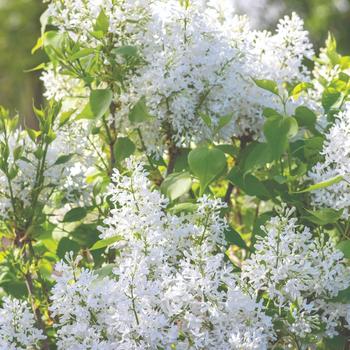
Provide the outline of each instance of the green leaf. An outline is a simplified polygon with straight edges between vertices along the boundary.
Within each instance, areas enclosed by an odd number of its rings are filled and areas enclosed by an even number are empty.
[[[188,159],[188,155],[191,150],[186,148],[181,148],[180,150],[179,148],[178,154],[176,158],[174,168],[174,172],[180,172],[187,171],[189,170]]]
[[[320,182],[316,184],[312,185],[301,191],[296,192],[299,193],[309,192],[325,188],[343,181],[343,176],[341,176],[339,175],[328,180]]]
[[[305,157],[309,162],[314,163],[318,160],[323,147],[324,140],[324,136],[317,136],[304,140],[304,142],[303,153]]]
[[[244,249],[248,249],[248,248],[245,242],[242,238],[240,234],[230,226],[224,231],[226,242],[231,245],[235,245],[239,247]]]
[[[92,251],[97,250],[108,247],[116,242],[120,241],[124,238],[120,236],[116,236],[114,237],[113,237],[101,240],[96,242],[90,249]]]
[[[304,106],[300,106],[296,108],[295,113],[295,118],[297,121],[299,126],[306,127],[311,130],[314,130],[314,127],[317,119],[315,113],[308,108]]]
[[[73,158],[74,154],[69,154],[67,155],[63,155],[59,156],[53,165],[58,165],[63,164],[67,162]]]
[[[129,116],[129,120],[133,123],[140,123],[144,121],[145,121],[151,117],[148,112],[148,110],[146,104],[145,99],[144,97],[140,99],[130,111]]]
[[[135,152],[136,148],[135,144],[128,138],[126,137],[118,137],[114,145],[114,149],[113,149],[116,161],[119,163],[123,160],[129,157]]]
[[[335,37],[330,33],[328,33],[328,36],[326,42],[326,53],[328,57],[333,65],[334,66],[340,63],[341,56],[337,53],[337,45]]]
[[[83,207],[78,207],[72,209],[66,213],[63,219],[63,222],[74,222],[79,221],[86,217],[87,213],[87,209]]]
[[[18,281],[14,275],[11,279],[11,274],[7,273],[0,282],[0,286],[6,293],[7,294],[19,299],[20,299],[27,296],[28,294],[26,284],[22,281]]]
[[[80,50],[72,55],[70,58],[71,61],[73,61],[87,56],[95,53],[95,49],[87,48],[83,48],[85,49]]]
[[[317,350],[344,350],[346,349],[347,339],[346,337],[339,335],[332,338],[326,338],[322,340],[322,343],[317,344]]]
[[[35,71],[42,70],[46,68],[46,63],[42,63],[38,65],[33,68],[24,70],[25,73],[33,72]]]
[[[233,115],[231,114],[227,114],[229,115],[224,116],[219,119],[219,121],[218,125],[216,129],[217,129],[217,131],[222,129],[231,122]]]
[[[282,118],[284,117],[277,111],[271,108],[267,107],[268,108],[264,108],[263,113],[263,115],[267,118],[274,116],[278,116]]]
[[[288,138],[293,136],[297,133],[298,127],[297,121],[291,117],[286,117],[282,118],[278,116],[272,116],[266,120],[263,128],[266,139],[270,149],[271,154],[273,159],[279,159],[286,150],[288,146]]]
[[[72,240],[67,237],[63,237],[59,242],[56,253],[57,255],[60,259],[64,259],[66,253],[71,252],[75,253],[75,254],[79,252],[80,248],[79,244]]]
[[[264,79],[262,80],[254,79],[255,84],[259,87],[265,90],[269,91],[278,96],[279,94],[277,83],[271,80]]]
[[[311,83],[303,82],[301,83],[300,83],[293,88],[291,95],[292,96],[296,99],[298,99],[302,92],[307,91],[308,89],[313,87],[313,85]]]
[[[109,28],[109,19],[103,9],[102,9],[98,16],[94,27],[94,31],[100,31],[104,33],[105,34],[108,32]]]
[[[99,239],[99,232],[95,224],[89,223],[91,224],[81,224],[74,228],[74,229],[70,234],[71,238],[76,242],[78,243],[81,248],[85,249],[90,247],[96,243]]]
[[[111,104],[112,103],[113,95],[112,91],[108,89],[96,89],[98,90],[93,90],[90,95],[90,105],[91,111],[95,118],[100,118],[108,111]]]
[[[41,135],[41,131],[38,131],[33,129],[27,128],[26,131],[28,134],[28,135],[33,142],[36,142],[37,138]]]
[[[350,240],[346,240],[341,242],[337,245],[337,249],[339,249],[343,253],[345,258],[350,259]]]
[[[86,119],[90,119],[89,120],[96,118],[95,117],[91,109],[91,106],[89,102],[84,108],[78,116],[77,114],[76,120]]]
[[[326,113],[328,113],[330,110],[336,103],[339,99],[341,95],[342,94],[333,88],[328,88],[323,92],[322,97],[322,105]]]
[[[335,223],[340,219],[343,213],[343,209],[338,211],[330,208],[324,208],[322,209],[313,211],[305,209],[310,215],[305,216],[303,217],[315,224],[320,225],[334,224]]]
[[[59,59],[64,57],[64,56],[61,51],[62,51],[63,44],[65,40],[65,33],[63,33],[56,31],[47,31],[49,32],[45,32],[43,37],[44,49],[46,53],[49,57],[51,61],[56,63]]]
[[[240,166],[245,174],[252,169],[259,167],[271,162],[272,158],[269,145],[267,143],[253,142],[248,146],[240,159]]]
[[[215,147],[221,150],[226,154],[230,155],[232,157],[238,157],[238,152],[239,152],[237,147],[236,147],[231,144],[220,144]]]
[[[77,109],[74,109],[61,113],[59,121],[59,125],[60,127],[64,125],[68,122],[70,118],[74,113],[76,110]]]
[[[209,115],[208,115],[204,113],[200,112],[199,115],[206,125],[210,128],[212,127],[212,121]]]
[[[167,176],[164,180],[161,185],[161,192],[165,195],[172,201],[173,201],[185,194],[191,189],[192,181],[190,174],[187,172],[183,172],[179,173],[173,173]]]
[[[330,301],[335,302],[341,303],[344,304],[349,304],[350,302],[350,287],[348,287],[348,288],[341,291],[340,291],[336,297],[331,299]]]
[[[89,33],[95,38],[99,40],[104,38],[105,34],[103,31],[99,30],[100,31],[93,31]]]
[[[238,187],[244,191],[248,195],[252,196],[256,196],[261,199],[266,199],[271,197],[271,193],[267,188],[264,183],[254,176],[250,174],[244,176],[239,167],[233,167],[227,176],[227,179],[234,185]]]
[[[217,177],[225,171],[226,167],[226,160],[225,153],[219,149],[214,147],[210,148],[205,147],[201,147],[190,151],[188,158],[188,162],[191,170],[194,175],[199,179],[200,183],[200,195],[202,195],[210,183]]]

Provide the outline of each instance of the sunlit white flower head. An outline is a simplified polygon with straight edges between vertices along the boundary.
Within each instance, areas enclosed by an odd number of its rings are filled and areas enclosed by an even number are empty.
[[[303,338],[312,332],[321,335],[324,331],[327,336],[332,336],[337,333],[337,328],[344,317],[344,312],[333,312],[347,307],[343,305],[334,305],[330,300],[337,296],[339,292],[349,287],[350,283],[350,271],[346,264],[342,253],[336,249],[332,241],[325,241],[323,237],[313,237],[310,228],[297,225],[297,219],[292,217],[293,210],[286,210],[270,220],[263,229],[265,236],[257,238],[257,242],[255,246],[255,253],[243,264],[241,277],[243,286],[253,295],[261,294],[266,301],[270,300],[276,309],[276,318],[282,320],[286,328],[298,337]]]
[[[224,230],[227,224],[219,213],[223,206],[219,201],[205,198],[198,202],[198,210],[192,214],[173,215],[164,211],[168,201],[156,191],[151,190],[147,174],[139,163],[132,161],[127,166],[135,170],[128,177],[115,171],[109,193],[109,199],[113,205],[110,216],[106,219],[104,227],[100,228],[102,238],[113,238],[117,241],[113,245],[118,251],[112,274],[106,279],[100,281],[96,273],[76,267],[78,263],[59,263],[57,282],[53,295],[53,312],[59,316],[58,333],[60,338],[59,349],[81,349],[88,343],[103,349],[143,349],[170,348],[175,345],[177,349],[206,349],[214,347],[218,349],[266,349],[270,341],[274,339],[271,319],[262,312],[263,306],[248,296],[243,295],[236,285],[235,278],[230,263],[225,261],[223,242]],[[92,330],[85,338],[78,336],[88,329]]]
[[[109,0],[94,2],[81,0],[63,1],[55,0],[49,6],[49,13],[53,22],[60,30],[68,33],[73,40],[82,43],[84,47],[96,48],[97,39],[90,34],[102,9],[109,22],[109,43],[117,49],[129,45],[137,48],[142,63],[124,76],[122,94],[115,96],[119,112],[111,119],[119,131],[131,130],[136,126],[129,123],[129,111],[140,100],[144,98],[151,117],[142,126],[142,135],[148,152],[161,152],[165,142],[170,140],[178,146],[187,145],[192,141],[199,141],[210,136],[223,116],[231,116],[233,120],[216,136],[221,140],[251,134],[259,139],[263,122],[262,113],[264,106],[282,110],[279,99],[256,86],[252,78],[276,80],[279,85],[286,81],[291,82],[308,80],[309,73],[303,63],[303,58],[312,56],[313,51],[301,19],[295,14],[280,21],[275,33],[251,30],[248,18],[235,15],[235,5],[231,0],[217,1],[185,1],[171,0],[133,1],[126,0],[114,3]],[[54,81],[66,82],[67,78],[53,77],[50,71],[42,76],[48,87],[47,96],[63,95],[55,87]],[[204,114],[212,120],[212,127],[208,128],[202,120]],[[288,110],[292,113],[299,102],[289,104]],[[112,63],[107,56],[101,60],[109,67]],[[123,58],[117,55],[115,61]]]
[[[5,297],[2,301],[3,305],[0,309],[0,349],[7,350],[17,350],[40,349],[40,343],[45,337],[41,330],[37,329],[34,317],[26,302],[11,298]]]
[[[325,188],[313,192],[313,203],[315,206],[328,207],[339,210],[344,209],[343,218],[349,217],[350,199],[349,187],[350,161],[350,106],[347,106],[344,111],[337,115],[334,123],[326,134],[326,137],[321,154],[325,159],[321,162],[317,163],[308,175],[314,183],[317,183],[329,180],[338,176],[343,176],[344,180]]]

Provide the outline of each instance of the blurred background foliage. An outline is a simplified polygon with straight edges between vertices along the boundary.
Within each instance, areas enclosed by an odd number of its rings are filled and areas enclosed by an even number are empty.
[[[36,66],[45,59],[42,53],[31,55],[31,50],[40,34],[40,23],[39,19],[41,14],[45,8],[41,0],[0,0],[0,104],[14,111],[18,111],[22,116],[26,115],[29,124],[31,120],[32,108],[33,99],[39,105],[42,100],[42,87],[38,78],[41,72],[33,72],[27,73],[24,71]]]
[[[18,111],[22,116],[26,116],[27,123],[31,124],[32,105],[33,99],[38,106],[42,101],[42,87],[39,78],[40,72],[31,72],[27,73],[24,71],[36,66],[45,59],[40,52],[31,56],[31,50],[40,34],[40,23],[39,18],[45,7],[41,0],[0,0],[0,103],[13,111]],[[305,21],[306,29],[310,31],[311,38],[317,50],[322,47],[329,31],[333,33],[337,39],[339,51],[344,54],[350,54],[350,0],[233,0],[236,4],[238,11],[248,14],[253,20],[253,25],[260,28],[273,28],[279,17],[285,14],[289,14],[293,11],[297,12]]]

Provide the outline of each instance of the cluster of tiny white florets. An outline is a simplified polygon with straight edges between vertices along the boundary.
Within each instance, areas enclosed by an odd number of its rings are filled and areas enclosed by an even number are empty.
[[[313,182],[317,183],[329,180],[338,176],[343,176],[344,180],[325,188],[313,192],[313,201],[314,205],[324,207],[330,207],[334,209],[344,209],[343,215],[345,219],[349,216],[350,200],[349,184],[350,164],[350,106],[347,106],[344,111],[339,113],[336,118],[334,124],[327,133],[321,154],[324,158],[322,162],[317,163],[313,168],[309,175]]]
[[[150,113],[154,118],[143,126],[144,141],[148,149],[155,151],[161,146],[162,140],[158,133],[170,133],[174,142],[179,145],[184,144],[210,136],[212,131],[204,124],[200,115],[206,114],[212,120],[213,128],[218,124],[220,118],[228,115],[232,116],[232,120],[219,135],[221,139],[243,135],[247,133],[260,135],[263,120],[262,113],[263,107],[270,107],[280,110],[282,106],[276,96],[257,87],[253,79],[272,79],[278,83],[308,80],[309,73],[303,63],[304,56],[310,58],[313,52],[307,33],[303,28],[303,22],[296,14],[282,19],[278,24],[276,33],[252,30],[246,17],[241,17],[235,14],[234,4],[229,0],[219,1],[185,1],[171,0],[133,1],[126,0],[116,3],[106,0],[95,1],[77,0],[64,2],[55,0],[49,6],[49,13],[53,22],[62,31],[66,31],[77,41],[87,46],[96,47],[96,39],[90,33],[102,8],[109,19],[109,31],[115,34],[114,44],[116,48],[126,45],[136,46],[145,63],[133,74],[127,77],[124,83],[126,89],[121,96],[116,96],[120,105],[117,121],[118,129],[132,128],[127,117],[130,108],[144,97]],[[68,78],[59,78],[48,71],[43,77],[48,90],[46,95],[54,97],[62,96]],[[62,81],[63,87],[58,89],[56,83]],[[287,107],[293,111],[295,102]],[[49,81],[54,78],[55,84]]]
[[[242,285],[252,295],[261,294],[269,306],[273,305],[276,311],[276,319],[283,322],[285,327],[292,333],[298,337],[303,338],[310,334],[325,335],[331,337],[337,334],[337,328],[343,320],[347,321],[350,305],[332,303],[331,299],[337,296],[339,292],[349,287],[350,283],[350,270],[347,266],[343,255],[334,245],[331,241],[325,241],[323,237],[313,237],[309,228],[298,226],[297,219],[292,217],[293,209],[284,212],[270,220],[264,228],[265,236],[259,237],[255,246],[255,253],[243,264],[241,277]]]
[[[5,350],[15,350],[40,349],[40,340],[46,339],[41,330],[36,328],[34,317],[26,302],[6,297],[2,299],[3,306],[0,309],[0,349]]]
[[[262,305],[245,295],[237,288],[234,275],[229,263],[225,262],[224,252],[221,246],[226,223],[220,216],[221,202],[204,197],[198,204],[198,210],[193,214],[177,216],[164,212],[167,202],[158,192],[150,190],[150,183],[141,165],[133,163],[135,169],[131,176],[123,176],[116,171],[113,178],[115,182],[110,189],[110,200],[115,206],[101,231],[102,238],[119,238],[118,244],[113,244],[118,251],[111,278],[99,280],[97,274],[68,264],[59,264],[57,284],[53,292],[53,311],[61,319],[58,325],[59,349],[83,349],[85,345],[100,349],[170,349],[173,345],[178,349],[267,349],[268,344],[274,337],[271,319],[262,312]]]
[[[61,74],[57,68],[51,67],[46,69],[43,73],[40,78],[43,81],[45,88],[44,96],[48,99],[53,99],[58,102],[71,99],[75,97],[79,93],[81,93],[83,86],[80,80],[70,77],[72,76]]]

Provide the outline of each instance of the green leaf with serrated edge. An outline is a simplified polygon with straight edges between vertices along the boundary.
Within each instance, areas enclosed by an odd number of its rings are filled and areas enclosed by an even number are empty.
[[[90,249],[92,251],[108,247],[117,242],[123,240],[123,237],[119,236],[114,236],[116,237],[113,237],[101,240],[96,242]]]
[[[90,101],[90,107],[91,111],[95,118],[101,118],[108,111],[113,99],[113,94],[111,90],[107,89],[99,89],[91,91],[90,98],[89,103]]]
[[[309,192],[321,189],[326,188],[330,186],[338,183],[344,180],[343,176],[339,175],[328,180],[320,182],[316,184],[310,186],[303,190],[295,192],[296,193],[300,193]]]
[[[191,189],[192,181],[190,174],[187,172],[183,172],[179,173],[173,173],[167,176],[164,180],[161,185],[161,192],[165,195],[172,201],[173,201],[185,194]]]
[[[226,169],[226,157],[224,152],[215,147],[209,148],[205,147],[201,147],[190,151],[188,158],[188,162],[191,170],[194,175],[199,179],[200,185],[200,195],[202,195],[210,183]]]

